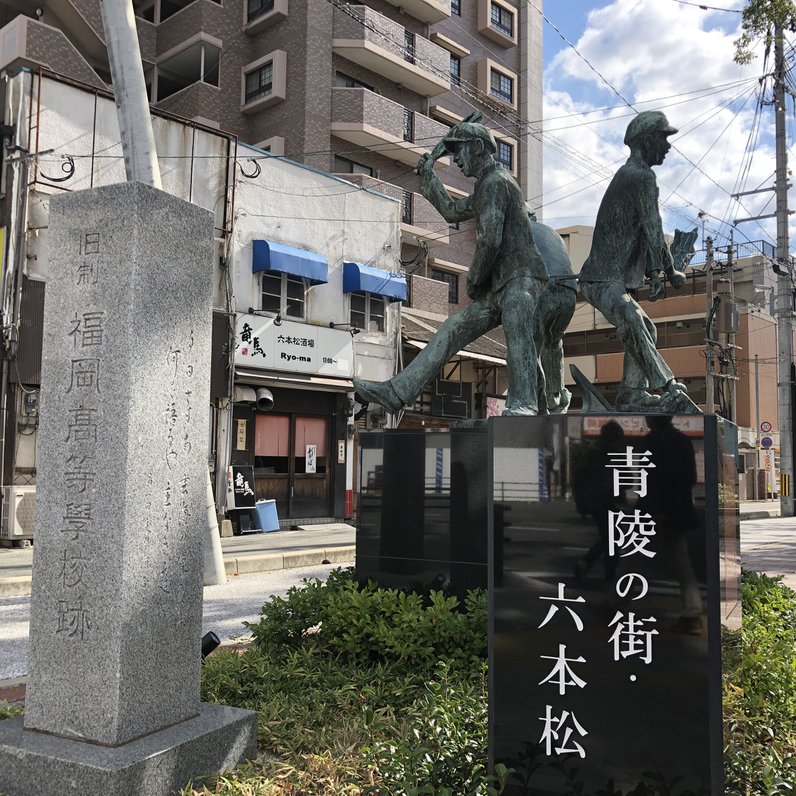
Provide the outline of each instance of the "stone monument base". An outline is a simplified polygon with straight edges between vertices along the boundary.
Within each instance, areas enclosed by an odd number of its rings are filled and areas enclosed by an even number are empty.
[[[255,754],[257,731],[256,713],[250,711],[212,704],[202,703],[197,717],[148,735],[118,747],[106,747],[24,729],[22,716],[0,722],[0,791],[6,796],[64,796],[69,793],[84,796],[106,796],[110,794],[134,794],[138,796],[174,796],[189,780],[205,773],[228,769]]]

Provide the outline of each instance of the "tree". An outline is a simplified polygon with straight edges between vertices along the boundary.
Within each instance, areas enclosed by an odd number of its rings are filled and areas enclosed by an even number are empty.
[[[796,31],[796,2],[792,0],[749,0],[742,11],[742,35],[734,42],[735,48],[734,61],[739,64],[749,64],[756,56],[752,49],[755,42],[762,37],[768,50],[774,40],[774,32],[778,27],[792,32]]]

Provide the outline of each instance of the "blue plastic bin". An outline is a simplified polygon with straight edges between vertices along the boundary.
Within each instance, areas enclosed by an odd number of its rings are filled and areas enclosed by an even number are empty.
[[[269,500],[260,500],[256,502],[254,511],[259,528],[264,532],[279,531],[279,523],[275,500],[271,499]]]

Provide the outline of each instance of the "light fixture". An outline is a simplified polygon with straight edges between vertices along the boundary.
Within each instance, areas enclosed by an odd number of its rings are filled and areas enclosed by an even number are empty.
[[[329,328],[335,329],[339,329],[349,331],[352,337],[358,334],[362,331],[360,328],[355,325],[348,323],[337,323],[330,321],[329,324]]]
[[[201,642],[201,655],[202,661],[221,644],[219,637],[214,632],[210,631],[203,636]]]
[[[261,310],[257,310],[252,307],[249,307],[246,314],[259,316],[264,317],[271,317],[270,312]],[[281,326],[282,322],[282,318],[281,313],[278,312],[274,318],[274,326]]]

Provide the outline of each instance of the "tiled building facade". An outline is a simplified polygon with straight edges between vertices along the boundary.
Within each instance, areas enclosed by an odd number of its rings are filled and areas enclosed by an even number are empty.
[[[542,2],[532,6],[520,0],[370,0],[353,5],[337,0],[135,0],[134,6],[147,88],[152,105],[165,112],[234,134],[240,140],[402,200],[401,264],[414,285],[405,313],[417,311],[437,324],[467,301],[465,279],[476,236],[473,221],[451,227],[420,194],[420,180],[412,171],[421,154],[428,152],[452,124],[474,110],[482,111],[498,142],[498,157],[515,176],[530,202],[541,200],[542,146],[534,132],[542,127]],[[7,22],[0,46],[1,67],[40,66],[102,90],[110,81],[99,0],[42,0],[39,5],[8,0],[0,5],[0,21]],[[473,186],[446,158],[437,165],[439,175],[454,197],[465,196]],[[481,404],[473,404],[470,415],[483,415],[485,394],[501,391],[500,363],[489,362],[489,379],[479,375]],[[464,352],[464,368],[455,378],[476,378]],[[502,339],[498,331],[492,335],[499,352]],[[443,283],[423,289],[426,279]]]
[[[470,260],[474,235],[471,223],[452,230],[421,195],[413,166],[458,119],[475,109],[483,111],[499,142],[499,156],[517,178],[529,200],[541,197],[541,143],[528,132],[541,124],[541,13],[518,0],[372,0],[355,5],[329,0],[135,0],[137,24],[147,87],[152,103],[161,110],[236,134],[241,140],[327,172],[350,175],[351,180],[404,199],[403,260],[428,277],[441,272],[459,277]],[[3,60],[38,65],[101,88],[109,78],[99,0],[67,0],[57,3],[43,1],[37,10],[28,3],[0,3],[0,20],[16,23],[3,45]],[[469,183],[445,160],[441,179],[455,191],[469,191]],[[460,304],[466,291],[458,290]]]

